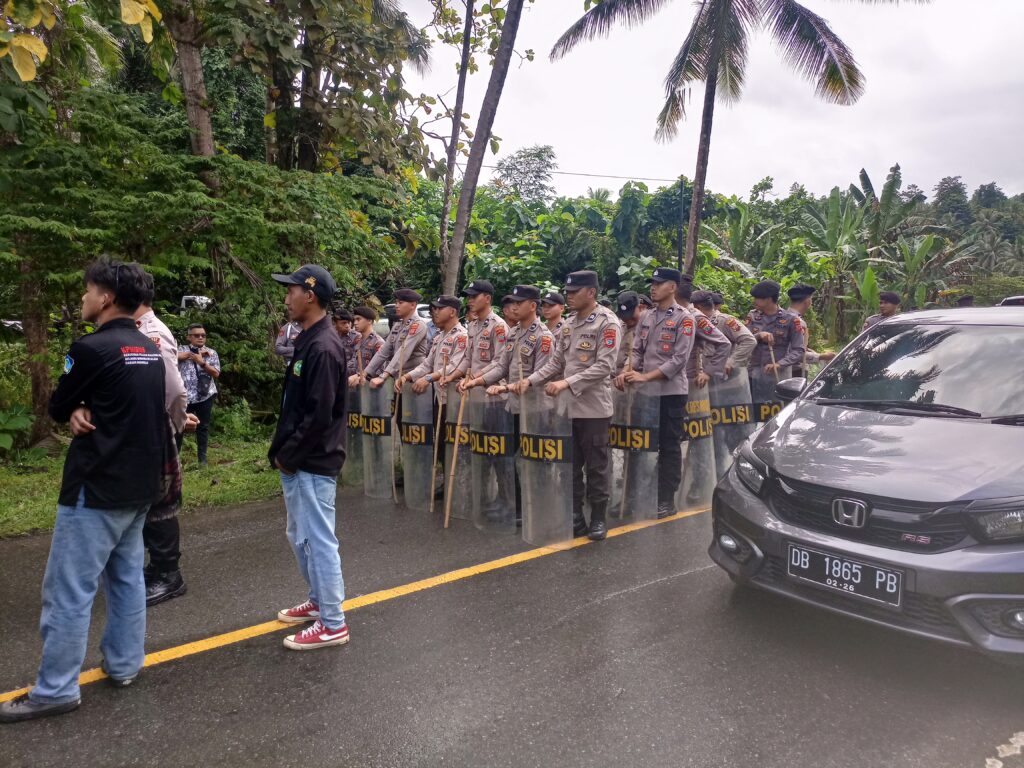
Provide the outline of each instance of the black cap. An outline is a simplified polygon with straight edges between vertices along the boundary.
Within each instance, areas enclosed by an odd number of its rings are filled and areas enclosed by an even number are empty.
[[[769,280],[758,282],[750,291],[750,295],[755,298],[765,299],[770,298],[778,301],[781,289],[779,283]]]
[[[396,290],[394,294],[395,301],[402,301],[419,303],[423,300],[421,294],[410,288],[401,288]]]
[[[816,291],[815,287],[805,284],[796,284],[787,291],[787,295],[791,301],[801,301],[813,295]]]
[[[898,293],[890,291],[882,291],[879,295],[879,301],[898,305],[902,303]]]
[[[290,275],[275,273],[271,275],[273,280],[284,285],[299,285],[312,292],[323,302],[330,302],[336,291],[336,284],[333,278],[327,270],[320,266],[312,264],[307,264],[302,266]]]
[[[598,277],[596,271],[586,270],[569,273],[567,277],[565,287],[566,292],[574,291],[584,288],[599,288]]]
[[[353,321],[353,314],[348,310],[341,306],[339,306],[333,309],[332,313],[334,320]]]
[[[474,296],[480,294],[488,294],[493,296],[494,292],[493,284],[490,281],[481,279],[482,280],[476,280],[464,288],[463,295],[468,296]]]
[[[377,319],[377,313],[371,308],[364,305],[354,307],[353,315],[362,317],[372,322]]]
[[[648,308],[652,308],[655,306],[653,301],[648,294],[642,294],[639,296],[639,300],[642,305]]]
[[[502,301],[502,305],[508,301],[513,301],[517,302],[528,301],[540,301],[540,290],[536,286],[530,285],[515,285],[511,294],[505,296]]]
[[[462,303],[459,298],[451,295],[440,295],[431,302],[431,306],[435,308],[439,308],[443,307],[452,308],[458,311],[461,309]]]
[[[564,306],[566,302],[564,297],[559,292],[547,292],[541,300],[543,304],[556,304]]]
[[[651,283],[673,282],[678,283],[682,282],[682,275],[678,270],[664,267],[660,267],[655,269],[650,279]]]
[[[722,294],[718,292],[712,292],[713,302],[715,306],[719,306],[725,303]]]
[[[633,291],[624,291],[618,295],[615,310],[616,314],[623,319],[631,317],[642,300],[640,295]]]
[[[699,290],[692,293],[690,300],[694,305],[713,305],[714,301],[712,292],[705,290]]]

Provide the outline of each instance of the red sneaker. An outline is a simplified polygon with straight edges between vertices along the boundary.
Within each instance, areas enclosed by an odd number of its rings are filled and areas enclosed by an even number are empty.
[[[324,647],[345,644],[349,642],[350,637],[347,625],[343,625],[339,630],[328,630],[318,618],[313,624],[296,634],[285,637],[283,643],[285,647],[295,650],[309,650]]]
[[[320,616],[318,605],[309,600],[305,602],[290,608],[279,611],[277,615],[278,620],[285,623],[295,624],[318,620]]]

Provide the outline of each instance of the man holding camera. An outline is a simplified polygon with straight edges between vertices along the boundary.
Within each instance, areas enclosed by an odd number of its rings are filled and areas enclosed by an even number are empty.
[[[196,323],[189,326],[187,330],[188,345],[179,346],[177,356],[180,375],[185,386],[188,400],[187,411],[200,419],[196,429],[198,461],[200,465],[206,465],[209,430],[212,419],[212,411],[217,391],[215,380],[219,378],[221,371],[221,365],[217,353],[206,345],[207,334],[203,325]],[[183,435],[179,434],[177,438],[177,446],[180,453]]]

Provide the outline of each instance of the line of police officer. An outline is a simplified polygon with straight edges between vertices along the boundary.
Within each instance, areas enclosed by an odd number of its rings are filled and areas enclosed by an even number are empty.
[[[683,473],[682,447],[691,386],[715,412],[707,421],[733,427],[719,453],[719,474],[727,469],[727,454],[752,430],[755,422],[767,420],[779,409],[774,397],[774,383],[822,357],[807,351],[807,330],[799,311],[779,307],[780,285],[764,280],[751,290],[755,306],[744,322],[719,311],[722,296],[708,291],[694,291],[690,279],[671,268],[658,268],[651,274],[650,298],[628,291],[619,295],[614,311],[599,304],[597,272],[585,270],[568,274],[564,294],[542,294],[536,286],[518,285],[501,301],[504,320],[493,311],[494,287],[488,280],[475,280],[463,290],[468,307],[466,327],[459,322],[460,298],[442,295],[430,303],[437,332],[430,338],[426,323],[415,314],[421,295],[406,287],[395,292],[397,321],[384,341],[372,333],[372,310],[357,307],[354,315],[367,321],[343,336],[359,358],[349,369],[351,386],[365,383],[377,390],[392,378],[398,394],[408,385],[419,395],[433,385],[437,407],[444,409],[450,384],[461,396],[483,386],[489,399],[502,400],[511,414],[519,414],[519,400],[533,386],[553,398],[567,391],[571,436],[573,535],[605,539],[610,489],[609,435],[613,416],[613,390],[640,393],[656,406],[657,517],[673,515]],[[806,310],[814,288],[799,285],[788,291],[792,308]],[[497,472],[499,495],[509,498],[508,476]],[[517,423],[514,444],[520,442]]]

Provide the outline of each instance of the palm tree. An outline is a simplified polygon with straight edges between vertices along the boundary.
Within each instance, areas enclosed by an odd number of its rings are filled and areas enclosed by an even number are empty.
[[[724,101],[735,101],[740,97],[746,74],[749,38],[752,32],[767,29],[778,45],[786,62],[801,75],[815,83],[817,95],[827,101],[843,105],[853,104],[864,91],[863,77],[849,48],[831,29],[825,20],[794,0],[697,0],[697,11],[689,31],[665,79],[666,102],[658,118],[657,138],[664,140],[673,139],[685,114],[686,101],[694,83],[705,82],[703,110],[685,256],[685,271],[692,276],[699,233],[699,217],[703,204],[716,96],[720,93]],[[667,4],[670,0],[604,0],[593,5],[556,43],[551,53],[552,60],[560,58],[580,42],[607,35],[615,24],[637,25],[647,20]],[[865,2],[899,2],[895,0],[861,0]]]

